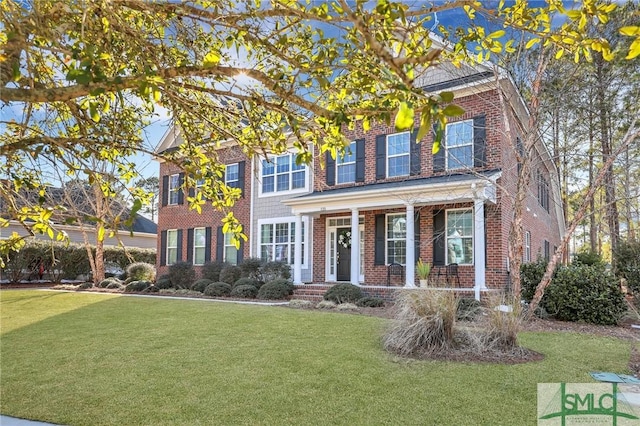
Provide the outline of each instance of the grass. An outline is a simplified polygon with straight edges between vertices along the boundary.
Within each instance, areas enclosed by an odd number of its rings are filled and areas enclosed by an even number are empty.
[[[382,319],[356,315],[195,301],[136,298],[119,296],[10,290],[0,292],[0,385],[2,414],[71,425],[351,424],[456,424],[519,425],[536,424],[536,387],[539,382],[590,382],[589,370],[627,372],[631,344],[621,340],[563,333],[522,333],[521,343],[546,355],[545,361],[520,365],[499,365],[399,360],[381,350],[381,336],[385,323]]]

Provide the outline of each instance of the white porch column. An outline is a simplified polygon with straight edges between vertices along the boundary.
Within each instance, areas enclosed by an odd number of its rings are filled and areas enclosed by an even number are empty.
[[[352,209],[351,222],[351,268],[350,272],[351,278],[351,283],[355,285],[359,285],[360,268],[360,250],[359,219],[359,209]]]
[[[406,209],[406,259],[405,270],[406,282],[405,287],[415,287],[415,237],[414,214],[414,204],[407,204]]]
[[[485,245],[486,245],[485,238],[484,202],[484,198],[478,197],[474,199],[474,264],[475,274],[474,281],[475,299],[480,301],[480,289],[486,289],[486,282]]]
[[[294,243],[294,257],[293,278],[293,282],[296,286],[302,284],[302,222],[302,218],[300,214],[295,214],[295,220]]]

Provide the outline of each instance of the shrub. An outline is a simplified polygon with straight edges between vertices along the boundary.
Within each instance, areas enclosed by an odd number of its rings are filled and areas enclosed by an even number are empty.
[[[408,291],[399,293],[396,300],[396,320],[385,336],[383,342],[385,349],[403,356],[417,355],[448,350],[454,343],[454,328],[456,320],[457,302],[454,292],[434,289],[425,291]]]
[[[490,296],[488,300],[488,307],[490,308],[485,311],[488,317],[487,327],[482,340],[484,349],[500,350],[511,349],[517,347],[517,334],[520,329],[523,320],[521,303],[513,304],[502,295],[498,296]]]
[[[547,289],[542,300],[542,305],[549,314],[560,320],[569,321],[583,321],[589,323],[607,325],[616,325],[626,310],[626,306],[623,295],[616,277],[597,266],[572,265],[567,267],[562,267],[557,270],[553,280]]]
[[[356,305],[360,307],[384,307],[385,305],[385,301],[379,298],[374,297],[370,297],[366,296],[368,297],[363,297],[357,300]]]
[[[242,285],[250,285],[256,287],[258,290],[263,284],[262,282],[252,278],[239,278],[233,285],[233,287],[241,286]]]
[[[93,284],[90,282],[85,282],[78,285],[77,288],[79,290],[89,289],[93,287]]]
[[[260,289],[257,296],[259,299],[272,300],[286,299],[289,295],[293,294],[294,287],[292,283],[287,280],[283,279],[278,279],[265,283]]]
[[[278,279],[283,279],[288,280],[291,276],[291,268],[289,264],[282,261],[266,262],[260,269],[263,281],[268,282]]]
[[[168,278],[159,278],[158,280],[157,278],[156,284],[155,284],[158,289],[166,289],[173,288],[173,286],[170,279]]]
[[[239,267],[234,265],[229,265],[224,267],[220,273],[219,281],[227,283],[232,285],[241,278],[241,271]]]
[[[588,250],[587,251],[583,251],[576,253],[572,261],[572,265],[580,265],[595,266],[597,265],[602,267],[606,266],[601,256],[596,252]]]
[[[352,303],[344,303],[337,305],[336,309],[339,311],[356,311],[358,310],[358,306]]]
[[[325,292],[324,297],[323,295],[324,300],[330,300],[338,304],[345,303],[354,303],[363,297],[362,291],[359,287],[352,284],[343,283],[335,285]]]
[[[202,278],[210,279],[213,282],[220,282],[220,273],[224,267],[229,266],[225,263],[221,262],[208,262],[203,265],[201,274]]]
[[[126,285],[125,289],[124,287],[124,292],[142,292],[146,290],[152,285],[149,281],[140,280],[138,281],[133,281]]]
[[[255,286],[251,285],[240,285],[238,286],[234,286],[230,294],[231,297],[246,298],[256,298],[257,294],[258,294],[258,290]]]
[[[461,320],[472,321],[478,314],[481,310],[481,303],[475,299],[469,298],[460,298],[458,301],[457,316],[457,320]]]
[[[309,308],[313,307],[313,302],[306,300],[297,299],[293,299],[289,301],[289,306],[293,308]]]
[[[636,241],[621,241],[618,247],[613,254],[615,260],[616,270],[616,274],[626,280],[627,287],[637,298],[640,294],[640,240]]]
[[[153,284],[152,284],[144,290],[144,292],[149,293],[157,293],[161,290],[158,287]]]
[[[521,296],[525,301],[530,302],[534,295],[537,287],[543,277],[547,267],[548,262],[543,258],[538,258],[536,262],[522,264],[520,269],[521,275]]]
[[[205,289],[203,293],[208,296],[215,297],[225,297],[230,295],[231,291],[231,285],[223,282],[215,282],[208,285]]]
[[[332,309],[336,308],[337,304],[335,302],[327,300],[321,300],[316,306],[316,308],[321,309]]]
[[[198,292],[203,293],[207,286],[213,283],[210,279],[202,278],[195,281],[191,288],[191,290],[193,290]]]
[[[155,281],[156,273],[155,266],[147,263],[141,262],[131,263],[126,269],[127,278],[131,278],[135,281]]]
[[[108,289],[115,289],[119,290],[125,287],[124,286],[122,283],[116,282],[111,282],[105,287]]]
[[[241,276],[244,278],[250,278],[256,280],[262,280],[262,275],[260,269],[263,263],[260,258],[247,258],[242,261],[239,265],[241,272]]]
[[[98,287],[103,288],[108,288],[108,285],[112,283],[115,283],[119,285],[122,285],[123,283],[121,280],[115,277],[109,277],[102,281],[98,284]]]
[[[196,279],[195,271],[191,263],[184,262],[178,262],[169,266],[169,274],[170,280],[173,286],[178,289],[190,289],[192,285]]]

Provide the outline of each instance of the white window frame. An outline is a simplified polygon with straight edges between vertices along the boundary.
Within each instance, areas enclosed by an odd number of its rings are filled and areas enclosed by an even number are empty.
[[[302,169],[293,170],[295,163],[295,158],[296,154],[291,152],[280,155],[271,157],[267,160],[263,159],[259,159],[259,188],[258,197],[269,197],[286,195],[305,192],[309,191],[310,180],[309,171],[310,167],[306,164],[302,166]],[[264,164],[268,161],[273,167],[273,174],[268,175],[267,177],[273,177],[273,191],[265,192],[263,191],[264,185]],[[289,156],[290,163],[289,170],[285,172],[277,172],[277,162],[278,158]],[[278,190],[277,181],[278,176],[286,175],[287,173],[289,177],[289,187],[285,190]],[[304,186],[299,188],[292,189],[294,173],[304,173]]]
[[[179,195],[180,179],[179,174],[173,174],[169,175],[168,184],[168,196],[167,200],[169,205],[177,205],[179,201]]]
[[[406,213],[391,213],[386,215],[385,220],[385,261],[387,265],[394,263],[399,263],[404,266],[406,263],[406,254],[408,249],[407,245],[406,222]],[[393,261],[389,258],[389,241],[404,241],[405,245],[405,262],[396,262],[395,255]],[[401,218],[405,220],[405,231],[403,236],[399,237],[389,238],[389,223],[390,219],[397,217]]]
[[[459,208],[455,209],[447,209],[445,212],[445,264],[450,264],[449,257],[448,249],[449,243],[449,238],[457,238],[453,237],[449,234],[449,223],[448,219],[450,213],[457,212],[466,212],[470,214],[472,222],[471,235],[461,235],[460,238],[463,239],[471,238],[471,261],[466,263],[458,262],[454,262],[460,265],[474,265],[474,255],[475,239],[473,222],[474,218],[474,212],[472,208]]]
[[[386,135],[385,143],[386,155],[386,174],[387,178],[393,178],[398,177],[409,176],[411,167],[411,137],[410,132],[402,132]],[[406,135],[407,141],[407,152],[399,154],[389,154],[389,141],[391,137],[403,136]],[[407,157],[407,166],[406,173],[400,174],[390,175],[390,160],[395,158],[399,158],[401,157]]]
[[[233,234],[231,233],[224,233],[223,250],[223,261],[230,264],[234,265],[238,265],[238,254],[239,250],[236,247],[231,241]],[[235,250],[236,254],[235,262],[228,260],[228,249]]]
[[[526,231],[524,237],[524,262],[531,262],[531,235],[530,231]]]
[[[356,165],[357,145],[356,141],[352,141],[349,147],[345,151],[345,156],[343,157],[339,155],[336,160],[336,184],[354,183],[356,179]],[[353,172],[352,173],[353,179],[347,180],[341,180],[340,169],[346,169],[347,167],[352,168]]]
[[[444,141],[446,165],[446,170],[451,170],[472,169],[474,166],[474,134],[473,119],[465,120],[455,122],[447,123],[444,137]],[[457,144],[450,147],[448,142],[453,128],[464,124],[470,125],[471,131],[471,136],[469,141],[463,144]],[[457,160],[454,165],[450,163],[450,151],[469,146],[471,147],[471,164],[462,164]]]
[[[239,163],[231,163],[233,164],[229,164],[225,165],[225,174],[224,178],[225,180],[225,184],[229,187],[237,188],[239,181]],[[229,179],[229,168],[235,166],[236,168],[235,179]]]
[[[262,258],[262,246],[267,244],[272,246],[271,257],[268,261],[275,261],[276,245],[282,245],[286,243],[275,243],[275,228],[277,224],[288,224],[289,241],[287,243],[290,256],[290,265],[294,265],[294,259],[293,252],[295,245],[294,235],[291,235],[291,230],[295,223],[295,217],[293,216],[287,217],[263,219],[258,220],[257,257]],[[309,222],[307,217],[303,216],[302,219],[303,229],[302,238],[303,236],[302,249],[302,269],[308,269],[309,257]],[[273,226],[273,237],[271,243],[262,243],[262,229],[263,225],[269,225]]]
[[[197,227],[199,228],[194,228],[193,233],[193,250],[192,257],[194,265],[203,265],[205,262],[205,255],[207,242],[206,239],[206,227]],[[202,250],[202,263],[197,263],[198,255],[197,257],[198,250]],[[202,232],[202,239],[203,243],[201,246],[199,243],[198,232]]]
[[[178,244],[180,243],[178,240],[178,229],[171,229],[166,231],[167,233],[165,253],[166,257],[166,265],[172,265],[178,262],[178,258],[177,260]],[[170,237],[171,235],[175,235],[175,246],[170,245],[171,238]],[[172,261],[170,253],[173,249],[175,254],[175,259]]]

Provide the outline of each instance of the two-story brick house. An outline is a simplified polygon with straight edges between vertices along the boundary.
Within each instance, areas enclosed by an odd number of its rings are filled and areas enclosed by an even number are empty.
[[[508,285],[509,273],[507,247],[519,166],[515,156],[528,119],[527,109],[509,77],[482,67],[455,68],[444,64],[422,76],[424,90],[430,92],[453,91],[456,104],[465,109],[464,115],[450,119],[446,126],[441,149],[432,155],[433,132],[417,142],[415,136],[418,130],[398,132],[385,124],[377,124],[365,133],[360,127],[344,133],[351,142],[349,154],[335,160],[327,155],[325,167],[296,166],[291,153],[268,159],[246,159],[236,147],[228,146],[221,157],[228,165],[243,167],[244,198],[233,208],[249,235],[249,242],[236,257],[254,256],[269,260],[285,260],[292,263],[294,284],[347,282],[368,287],[387,286],[390,264],[401,264],[404,286],[412,287],[416,281],[415,264],[418,259],[433,262],[435,275],[451,264],[457,265],[457,285],[479,294],[486,289]],[[204,259],[234,260],[230,247],[221,242],[224,237],[206,229],[218,229],[220,219],[212,209],[199,216],[180,204],[180,197],[171,191],[180,183],[179,171],[161,164],[163,206],[159,213],[160,242],[160,269],[177,258],[189,260],[197,257],[191,235],[205,228]],[[525,235],[525,261],[533,260],[538,255],[549,256],[551,249],[559,244],[564,225],[555,166],[543,143],[539,141],[530,155],[531,177],[523,219]],[[164,138],[159,150],[173,146],[179,138]],[[215,258],[206,247],[217,247]],[[176,239],[182,251],[174,255]]]

